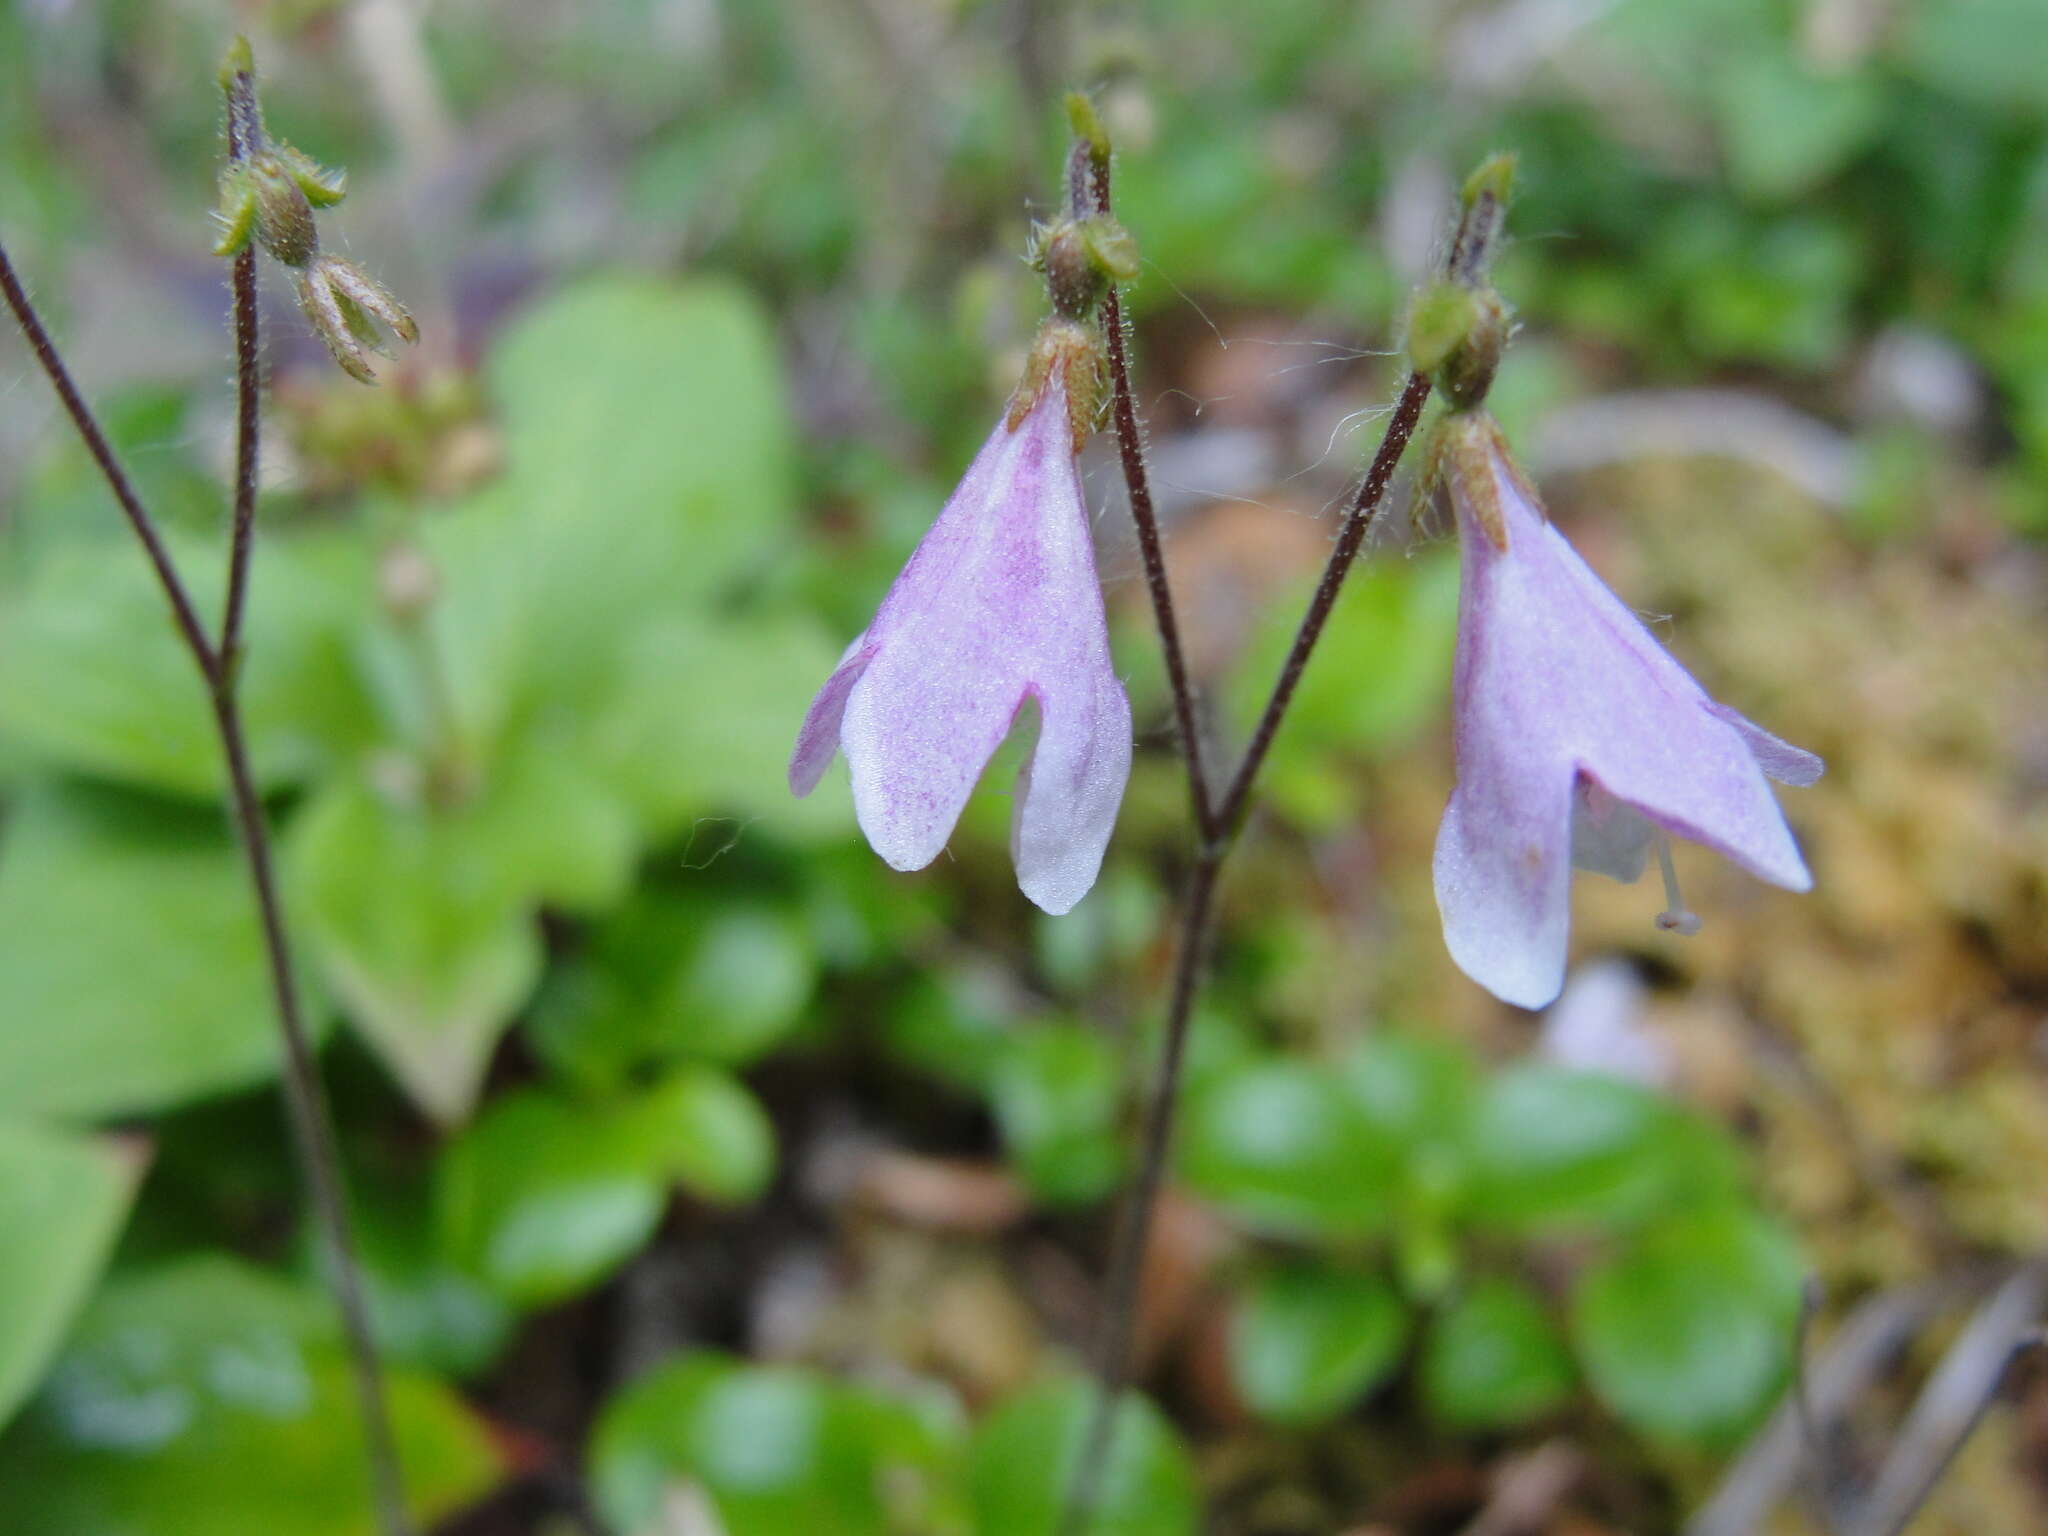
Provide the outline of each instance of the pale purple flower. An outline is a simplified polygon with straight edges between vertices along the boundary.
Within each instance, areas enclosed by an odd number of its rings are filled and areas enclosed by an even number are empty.
[[[1463,452],[1448,479],[1462,545],[1462,580],[1455,676],[1457,782],[1440,829],[1433,865],[1447,948],[1464,972],[1507,1002],[1535,1009],[1557,997],[1565,970],[1572,866],[1634,881],[1654,846],[1664,864],[1672,907],[1659,924],[1688,931],[1698,922],[1677,903],[1664,833],[1703,843],[1767,882],[1798,891],[1812,880],[1765,777],[1803,787],[1819,777],[1823,764],[1711,699],[1591,570],[1550,523],[1512,466],[1490,421],[1468,422]]]
[[[1063,375],[1055,368],[1020,421],[1001,420],[876,612],[818,694],[801,728],[789,769],[790,788],[801,797],[816,785],[837,748],[847,755],[859,825],[878,854],[899,871],[923,868],[942,851],[979,776],[1028,700],[1037,706],[1037,737],[1018,779],[1011,839],[1019,886],[1031,900],[1052,914],[1068,912],[1094,884],[1128,777],[1133,745],[1129,703],[1112,666]]]

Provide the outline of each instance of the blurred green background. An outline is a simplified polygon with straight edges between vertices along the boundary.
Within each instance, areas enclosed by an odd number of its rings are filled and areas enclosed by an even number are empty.
[[[1796,898],[1680,849],[1699,939],[1658,933],[1649,890],[1579,881],[1573,986],[1545,1020],[1495,1005],[1443,956],[1427,865],[1445,795],[1457,561],[1440,514],[1405,510],[1352,580],[1276,752],[1231,876],[1140,1333],[1143,1382],[1110,1468],[1105,1533],[1809,1531],[1786,1392],[1805,1277],[1816,1279],[1814,1410],[1845,1532],[1882,1531],[1928,1442],[1897,1426],[1957,1336],[1996,1346],[2040,1314],[2048,1122],[2048,6],[2037,0],[1518,0],[1487,4],[1021,0],[436,0],[11,0],[0,12],[0,231],[208,601],[217,601],[232,424],[223,268],[207,256],[222,48],[250,32],[274,132],[352,177],[327,236],[412,305],[425,335],[372,392],[334,372],[276,284],[265,294],[270,403],[246,701],[356,1195],[413,1500],[446,1533],[1042,1533],[1086,1403],[1079,1372],[1190,841],[1156,648],[1107,445],[1086,460],[1116,645],[1140,721],[1139,761],[1099,888],[1067,919],[1040,916],[1011,883],[1006,752],[938,865],[898,877],[859,843],[840,771],[802,803],[782,783],[795,724],[999,410],[1042,307],[1020,253],[1056,182],[1064,89],[1090,85],[1120,149],[1117,205],[1147,262],[1128,299],[1171,560],[1210,726],[1234,744],[1255,716],[1397,377],[1398,318],[1470,162],[1496,147],[1521,155],[1523,191],[1498,279],[1523,321],[1494,402],[1561,526],[1715,693],[1830,761],[1822,785],[1784,798],[1818,882]],[[369,1531],[352,1401],[285,1135],[253,912],[225,826],[203,696],[113,506],[11,331],[0,355],[0,1528],[65,1536]],[[1993,1407],[1912,1530],[2020,1534],[2048,1521],[2048,1383],[2025,1367],[1938,1379],[1937,1407]]]

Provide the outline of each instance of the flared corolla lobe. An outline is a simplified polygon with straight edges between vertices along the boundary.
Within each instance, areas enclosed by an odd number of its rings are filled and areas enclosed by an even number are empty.
[[[817,695],[801,728],[788,773],[792,790],[801,797],[815,787],[837,749],[848,759],[858,822],[876,852],[899,871],[923,868],[944,848],[978,777],[1028,702],[1035,711],[1037,736],[1017,783],[1011,844],[1020,888],[1036,904],[1055,915],[1072,909],[1095,881],[1129,773],[1133,735],[1128,698],[1112,667],[1063,373],[1055,372],[1017,420],[999,422],[861,636]]]
[[[1433,867],[1447,947],[1465,972],[1507,1002],[1531,1008],[1547,1005],[1561,988],[1568,940],[1570,872],[1575,865],[1632,881],[1661,832],[1705,844],[1766,881],[1793,890],[1809,889],[1811,878],[1766,778],[1803,786],[1820,777],[1822,762],[1712,700],[1552,527],[1511,464],[1489,420],[1472,424],[1463,467],[1446,476],[1462,539],[1462,581],[1455,672],[1455,739],[1458,779],[1440,829]]]

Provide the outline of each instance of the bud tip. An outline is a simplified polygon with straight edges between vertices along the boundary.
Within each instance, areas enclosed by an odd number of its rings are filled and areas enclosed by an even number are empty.
[[[1463,186],[1461,199],[1464,206],[1470,208],[1484,196],[1490,195],[1496,203],[1504,205],[1510,200],[1516,169],[1516,156],[1510,152],[1499,152],[1488,157],[1470,174]]]
[[[218,80],[223,91],[232,90],[237,77],[253,74],[253,57],[250,45],[245,35],[237,34],[228,47],[219,70]]]
[[[1074,136],[1088,144],[1091,157],[1098,162],[1107,161],[1110,151],[1110,142],[1105,128],[1091,100],[1083,92],[1067,92],[1065,104],[1069,124]]]

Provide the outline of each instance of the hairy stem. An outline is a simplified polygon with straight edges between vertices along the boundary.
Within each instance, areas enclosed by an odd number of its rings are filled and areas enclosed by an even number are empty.
[[[193,601],[177,573],[157,527],[135,491],[89,407],[85,403],[21,283],[5,248],[0,246],[0,291],[90,454],[107,481],[123,513],[142,546],[167,597],[179,633],[209,682],[215,673],[216,659]]]
[[[1125,325],[1119,293],[1113,283],[1103,297],[1103,320],[1113,392],[1112,413],[1128,495],[1175,710],[1177,728],[1186,765],[1194,821],[1203,847],[1214,843],[1224,828],[1216,815],[1203,762],[1201,736],[1149,481],[1142,436],[1129,377]],[[1106,214],[1110,207],[1110,164],[1106,155],[1092,160],[1094,206]]]
[[[1235,829],[1246,811],[1253,786],[1331,612],[1343,582],[1379,512],[1394,473],[1414,433],[1432,385],[1422,373],[1410,373],[1379,448],[1346,513],[1338,538],[1269,698],[1219,808],[1218,820],[1226,833]]]
[[[237,443],[231,540],[223,621],[217,651],[222,671],[232,679],[239,669],[250,560],[252,556],[259,447],[260,370],[255,253],[252,245],[246,247],[234,257],[231,280],[237,371]]]
[[[382,1530],[389,1536],[410,1536],[412,1527],[404,1509],[401,1474],[348,1211],[340,1154],[310,1041],[300,1012],[265,815],[250,763],[235,684],[237,627],[231,617],[218,650],[212,645],[154,520],[141,501],[22,286],[4,247],[0,247],[0,291],[153,565],[176,626],[205,683],[228,774],[229,806],[246,859],[260,922],[284,1054],[282,1077],[293,1132],[320,1229],[330,1250],[332,1278],[355,1377]],[[237,262],[238,374],[243,410],[237,486],[237,548],[247,552],[242,520],[245,486],[253,506],[253,467],[256,453],[253,271],[250,267],[248,326],[240,328],[243,287]]]
[[[1212,922],[1214,895],[1227,844],[1206,843],[1190,874],[1182,914],[1175,971],[1163,1039],[1142,1110],[1138,1166],[1123,1201],[1113,1242],[1094,1350],[1097,1385],[1061,1524],[1062,1536],[1081,1536],[1094,1512],[1113,1440],[1117,1410],[1130,1376],[1132,1339],[1151,1228],[1165,1180],[1175,1118],[1174,1109]]]
[[[1190,1024],[1212,927],[1216,887],[1259,774],[1344,582],[1382,506],[1396,469],[1413,437],[1432,385],[1422,372],[1410,372],[1377,452],[1346,511],[1336,542],[1242,759],[1220,801],[1212,801],[1202,773],[1194,714],[1145,471],[1142,440],[1130,391],[1119,307],[1113,286],[1105,301],[1115,398],[1114,422],[1174,692],[1200,838],[1198,856],[1189,874],[1165,1033],[1145,1093],[1138,1160],[1113,1239],[1094,1356],[1097,1386],[1078,1466],[1068,1489],[1061,1520],[1062,1536],[1081,1536],[1093,1517],[1113,1441],[1117,1409],[1131,1374],[1130,1354],[1152,1221],[1165,1179]],[[1107,160],[1096,159],[1097,207],[1109,212]],[[1465,240],[1462,222],[1453,250]]]

